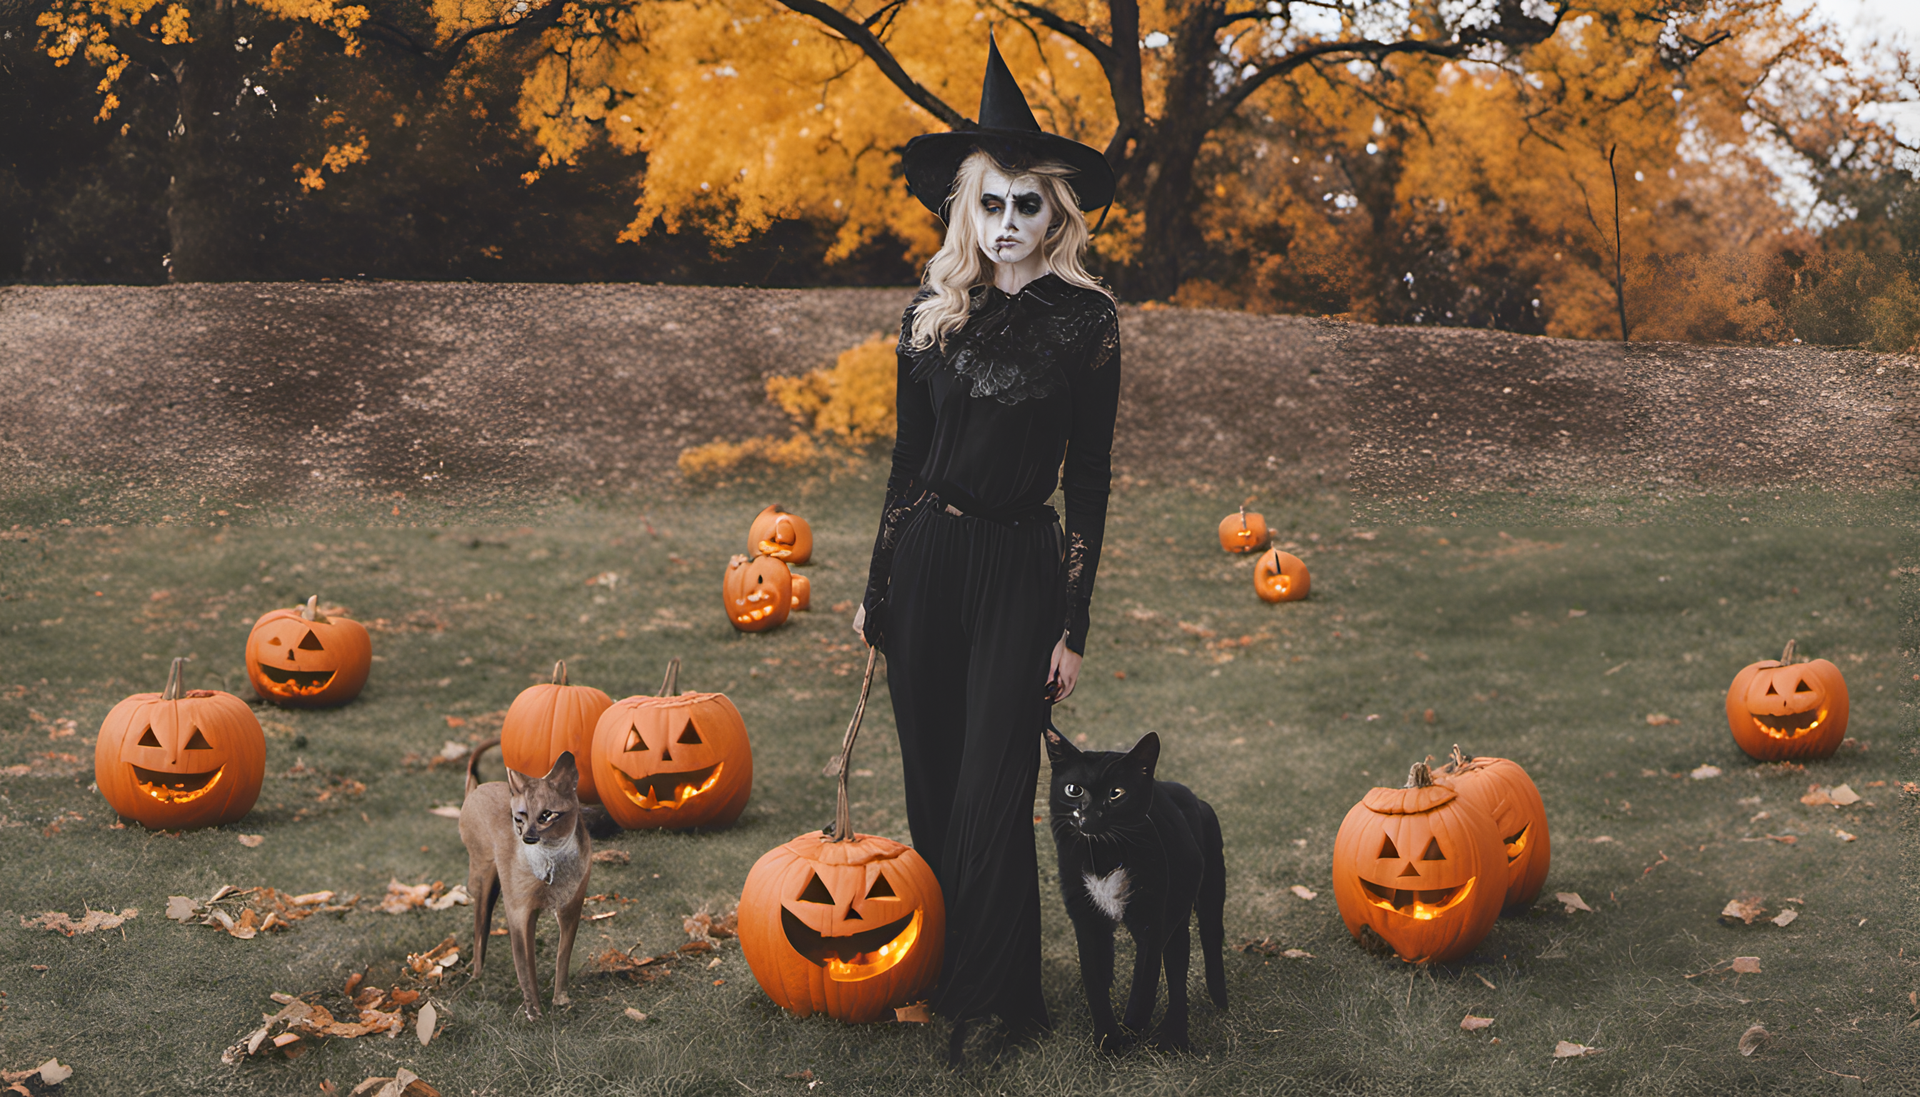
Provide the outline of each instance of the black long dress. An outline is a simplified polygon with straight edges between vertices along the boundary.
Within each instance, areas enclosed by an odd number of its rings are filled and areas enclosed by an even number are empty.
[[[908,818],[916,848],[929,860],[942,886],[948,916],[944,964],[933,1007],[956,1022],[997,1014],[1019,1029],[1049,1027],[1039,982],[1039,899],[1032,808],[1048,702],[1045,694],[1051,651],[1063,635],[1072,651],[1083,653],[1111,480],[1110,454],[1120,381],[1118,318],[1111,298],[1048,274],[1009,295],[992,286],[974,290],[968,323],[941,347],[909,348],[913,313],[929,292],[923,289],[904,315],[898,358],[898,434],[865,602],[867,637],[883,648],[902,752]],[[1047,502],[1058,483],[1065,489],[1065,529]]]

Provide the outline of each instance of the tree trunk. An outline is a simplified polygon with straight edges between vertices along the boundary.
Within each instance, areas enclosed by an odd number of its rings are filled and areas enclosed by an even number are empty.
[[[172,178],[169,190],[168,226],[171,244],[170,277],[173,282],[236,281],[259,277],[258,251],[246,213],[254,189],[239,156],[241,114],[234,100],[241,85],[239,56],[234,49],[234,14],[231,0],[220,0],[209,28],[200,34],[187,57],[171,66],[177,90],[178,117],[169,141]]]

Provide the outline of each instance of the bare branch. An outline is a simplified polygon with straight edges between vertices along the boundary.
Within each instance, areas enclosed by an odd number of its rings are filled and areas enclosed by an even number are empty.
[[[1081,24],[1064,18],[1043,5],[1020,0],[1015,0],[1013,7],[1039,22],[1047,28],[1068,38],[1089,51],[1101,65],[1111,81],[1114,75],[1113,66],[1117,59],[1113,47],[1098,37],[1092,30]]]
[[[974,127],[972,122],[906,73],[889,49],[866,26],[819,0],[777,0],[786,8],[821,23],[861,49],[880,69],[884,75],[914,103],[954,129],[969,129]]]

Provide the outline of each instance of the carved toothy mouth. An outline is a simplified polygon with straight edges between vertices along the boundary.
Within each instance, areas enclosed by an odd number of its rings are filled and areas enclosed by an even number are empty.
[[[1523,826],[1517,833],[1503,840],[1507,850],[1507,858],[1510,864],[1519,858],[1527,846],[1530,824]]]
[[[825,968],[830,980],[851,982],[871,978],[898,964],[913,947],[920,933],[922,912],[918,911],[875,929],[838,937],[825,937],[810,928],[788,909],[782,907],[782,921],[787,940],[795,951],[816,965]]]
[[[636,779],[621,771],[615,770],[621,791],[637,806],[647,809],[676,809],[709,790],[715,785],[724,767],[724,762],[705,769],[655,774],[644,778]]]
[[[210,772],[200,773],[172,773],[149,770],[136,765],[132,767],[140,790],[162,803],[180,804],[196,800],[209,792],[224,770],[224,766]]]
[[[1290,593],[1291,587],[1291,578],[1284,574],[1278,574],[1268,581],[1269,588],[1282,595]]]
[[[760,554],[784,560],[792,556],[793,545],[767,540],[761,540],[758,544]]]
[[[334,676],[335,672],[327,671],[302,671],[282,669],[260,663],[260,668],[265,677],[274,684],[291,687],[292,692],[303,694],[317,693],[325,687]]]
[[[1755,726],[1762,734],[1775,739],[1791,740],[1812,732],[1823,723],[1828,713],[1826,709],[1779,716],[1756,714],[1750,714]]]
[[[1393,889],[1380,886],[1365,880],[1361,881],[1371,904],[1417,920],[1431,920],[1465,900],[1473,888],[1474,880],[1470,879],[1466,884],[1450,888],[1423,890]]]

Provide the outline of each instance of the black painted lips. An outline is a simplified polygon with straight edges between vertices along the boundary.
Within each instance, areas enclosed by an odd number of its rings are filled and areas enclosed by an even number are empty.
[[[825,966],[830,959],[852,964],[860,955],[873,953],[899,936],[912,923],[912,914],[872,930],[838,937],[825,937],[810,928],[789,910],[782,907],[783,928],[790,944],[797,952],[818,966]]]

